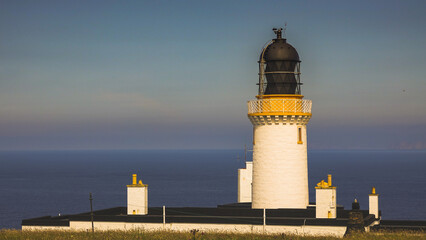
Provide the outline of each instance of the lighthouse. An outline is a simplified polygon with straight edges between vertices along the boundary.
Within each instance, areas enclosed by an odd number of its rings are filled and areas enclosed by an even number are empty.
[[[22,230],[44,230],[48,229],[82,231],[95,230],[129,230],[195,232],[199,230],[205,232],[221,232],[255,234],[287,234],[342,237],[354,231],[368,231],[372,227],[396,229],[402,228],[423,229],[422,223],[402,223],[398,220],[396,225],[381,224],[381,215],[378,196],[374,187],[369,197],[369,210],[360,210],[360,205],[355,201],[350,211],[337,204],[337,188],[330,173],[327,182],[323,179],[315,186],[316,204],[309,204],[306,126],[311,117],[312,102],[303,98],[301,92],[300,69],[300,58],[295,48],[282,37],[282,29],[273,29],[276,35],[262,50],[259,61],[259,89],[255,99],[248,102],[248,117],[253,125],[253,161],[246,162],[245,168],[238,169],[238,202],[210,207],[148,207],[148,186],[138,179],[135,173],[132,177],[132,184],[127,185],[127,207],[118,207],[96,211],[92,215],[84,214],[26,219],[22,221]]]
[[[306,209],[309,203],[306,126],[311,117],[312,100],[307,100],[301,95],[300,66],[300,58],[295,48],[282,37],[282,29],[273,29],[276,35],[275,39],[271,40],[261,52],[259,62],[259,87],[256,99],[248,101],[248,116],[253,126],[252,206],[255,209],[274,209],[283,208]]]

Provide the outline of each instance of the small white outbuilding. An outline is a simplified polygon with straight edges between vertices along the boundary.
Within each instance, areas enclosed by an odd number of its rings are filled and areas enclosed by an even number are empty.
[[[127,185],[127,214],[130,215],[144,215],[148,214],[148,185],[142,183],[142,180],[137,181],[137,174],[133,174],[132,179],[132,183],[131,185]]]
[[[378,200],[379,194],[376,193],[376,191],[375,187],[372,187],[372,191],[370,195],[369,193],[369,214],[371,214],[375,215],[375,218],[378,219],[380,218],[379,213],[379,198]],[[376,221],[375,223],[376,225],[380,223],[380,221]]]
[[[317,184],[316,189],[316,218],[336,218],[336,208],[337,210],[336,203],[336,187],[332,185],[332,176],[330,173],[328,176],[328,183],[323,180],[321,182]]]
[[[252,202],[252,180],[253,166],[253,162],[247,160],[246,164],[246,168],[240,169],[238,169],[238,201],[239,203],[248,202]]]

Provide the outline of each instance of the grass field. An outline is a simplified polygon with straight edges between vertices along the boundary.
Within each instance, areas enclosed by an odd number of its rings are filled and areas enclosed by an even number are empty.
[[[250,234],[213,233],[206,233],[198,232],[194,234],[189,232],[167,232],[163,231],[159,232],[120,231],[113,231],[97,232],[93,234],[90,232],[76,232],[54,231],[32,231],[10,230],[0,230],[0,238],[1,240],[5,239],[10,240],[16,239],[35,240],[39,239],[46,240],[72,239],[76,240],[83,239],[104,239],[111,240],[115,239],[132,240],[182,240],[190,240],[194,239],[201,240],[223,240],[227,239],[234,240],[273,240],[271,239],[312,240],[338,239],[340,238],[328,237],[308,237],[285,235],[272,235]],[[374,232],[362,234],[355,234],[344,239],[357,239],[380,240],[413,240],[426,239],[426,232],[417,232],[399,231],[397,232]]]

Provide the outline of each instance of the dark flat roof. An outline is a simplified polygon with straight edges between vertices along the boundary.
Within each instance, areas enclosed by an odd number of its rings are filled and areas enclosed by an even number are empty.
[[[263,209],[251,209],[251,203],[236,203],[234,204],[219,205],[217,208],[199,207],[166,207],[166,223],[206,223],[263,225]],[[296,226],[305,225],[328,226],[347,226],[349,210],[345,210],[338,206],[336,219],[319,219],[315,218],[315,207],[309,207],[306,209],[266,209],[266,225],[291,225]],[[149,207],[147,215],[127,215],[127,207],[116,207],[112,208],[94,211],[94,221],[117,222],[163,223],[163,211],[162,207]],[[69,221],[91,221],[90,212],[80,213],[80,214],[57,216],[47,216],[36,218],[22,220],[22,226],[69,226]],[[364,218],[364,225],[367,226],[376,220],[373,215],[369,215],[368,211],[362,211]]]

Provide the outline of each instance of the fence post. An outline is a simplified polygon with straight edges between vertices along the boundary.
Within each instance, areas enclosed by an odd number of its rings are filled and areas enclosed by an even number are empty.
[[[166,218],[165,220],[166,214],[165,209],[165,205],[163,205],[163,229],[165,229],[165,228]]]
[[[94,219],[93,215],[94,216],[92,204],[93,199],[92,197],[92,193],[89,193],[90,207],[91,224],[92,229],[92,233],[94,233]]]
[[[264,207],[263,212],[263,233],[265,233],[266,218],[266,210]]]

